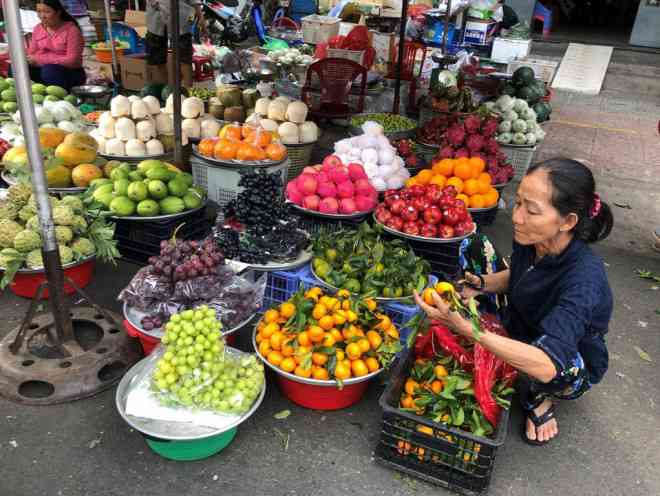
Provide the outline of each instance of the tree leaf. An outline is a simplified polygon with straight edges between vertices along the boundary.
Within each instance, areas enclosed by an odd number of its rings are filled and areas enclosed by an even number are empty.
[[[653,360],[649,354],[639,347],[638,346],[634,346],[634,348],[640,358],[645,361],[649,362],[653,362]]]
[[[283,410],[274,414],[274,418],[278,420],[282,420],[287,418],[291,415],[291,411],[287,409]]]

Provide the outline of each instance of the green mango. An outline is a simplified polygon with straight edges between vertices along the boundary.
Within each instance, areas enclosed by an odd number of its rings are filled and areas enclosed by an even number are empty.
[[[3,101],[10,102],[16,102],[17,100],[16,92],[14,88],[10,88],[6,89],[0,93],[0,97]]]
[[[160,207],[158,203],[154,200],[150,199],[146,199],[137,204],[137,215],[145,217],[150,217],[159,215],[160,211]]]
[[[113,198],[109,205],[110,210],[114,215],[121,216],[129,216],[134,214],[136,209],[136,204],[127,197],[125,196],[120,196]]]
[[[63,88],[55,85],[51,85],[46,87],[46,92],[48,95],[56,97],[60,99],[64,98],[69,93]]]
[[[119,166],[111,171],[110,176],[110,180],[111,178],[114,182],[120,179],[124,179],[128,180],[129,178],[129,172]]]
[[[60,98],[54,95],[47,95],[44,100],[47,101],[54,101],[52,102],[60,101]]]
[[[4,102],[3,107],[4,112],[11,113],[13,113],[17,111],[18,107],[17,103],[15,102]]]
[[[103,185],[108,184],[112,184],[112,180],[111,180],[107,178],[97,178],[99,179],[95,179],[90,182],[90,186],[94,189]]]
[[[44,95],[38,94],[33,94],[33,103],[38,104],[42,104],[44,101]]]
[[[152,159],[144,160],[137,164],[137,170],[144,174],[150,169],[156,167],[166,167],[163,161]]]
[[[139,181],[135,181],[130,183],[127,190],[127,196],[132,200],[137,202],[141,202],[147,198],[148,194],[148,190],[147,185],[143,182]]]
[[[168,193],[168,189],[165,183],[161,180],[151,179],[147,186],[150,197],[157,200],[161,200],[167,197]]]
[[[174,214],[179,213],[185,210],[185,203],[181,198],[170,196],[161,200],[159,203],[162,214]]]
[[[66,101],[72,104],[72,105],[76,105],[77,103],[77,98],[75,95],[71,95],[71,94],[64,97],[64,101]]]
[[[140,171],[136,170],[135,171],[131,171],[129,174],[129,179],[132,181],[142,181],[144,178],[143,174]]]
[[[190,173],[184,172],[179,174],[178,173],[177,179],[179,179],[179,178],[184,181],[187,186],[188,187],[192,187],[194,182],[193,181],[193,177]]]
[[[202,202],[201,198],[197,194],[193,193],[186,193],[182,198],[184,202],[186,209],[192,209],[197,208],[201,206]]]
[[[176,173],[167,169],[163,167],[155,167],[148,170],[145,175],[149,179],[164,181],[166,182],[172,179],[176,174]]]
[[[126,179],[122,178],[122,179],[115,180],[113,185],[114,189],[114,192],[119,196],[127,196],[128,188],[130,183],[128,179]]]
[[[45,95],[46,93],[46,86],[40,83],[36,83],[32,84],[32,89],[33,95]]]
[[[187,194],[188,188],[184,181],[178,177],[174,177],[176,178],[170,180],[167,185],[168,187],[169,193],[171,196],[182,197]]]

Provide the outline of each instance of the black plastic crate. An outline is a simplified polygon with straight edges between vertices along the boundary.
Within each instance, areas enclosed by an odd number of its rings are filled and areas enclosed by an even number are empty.
[[[121,255],[121,259],[125,261],[141,265],[146,265],[148,260],[152,256],[157,256],[160,252],[160,240],[155,244],[132,241],[121,237],[116,237],[117,241],[117,247]],[[199,226],[198,229],[182,234],[180,229],[177,233],[177,239],[194,240],[201,240],[207,237],[211,232],[211,223],[206,223],[206,225]],[[172,236],[167,236],[162,239],[168,239]]]
[[[356,219],[342,219],[324,218],[303,213],[297,211],[293,211],[299,216],[300,220],[299,224],[300,228],[313,235],[323,229],[327,232],[334,232],[343,229],[357,229],[362,222],[371,220],[371,215],[369,214]]]
[[[489,226],[493,224],[496,218],[497,214],[499,210],[498,205],[488,208],[472,210],[470,213],[474,222],[479,230],[485,226]]]
[[[480,437],[456,428],[447,426],[399,409],[399,399],[414,358],[412,349],[403,351],[391,375],[390,381],[379,400],[383,413],[382,429],[379,442],[375,452],[376,460],[384,465],[459,493],[471,495],[481,494],[488,488],[497,451],[503,444],[507,433],[509,418],[509,410],[502,410],[499,422],[492,438]],[[433,435],[421,432],[420,428],[433,430]]]

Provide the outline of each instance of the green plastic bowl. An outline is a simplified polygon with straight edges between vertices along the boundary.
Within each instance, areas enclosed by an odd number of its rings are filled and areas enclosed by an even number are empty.
[[[237,428],[235,427],[220,434],[201,439],[191,440],[168,440],[160,439],[145,435],[146,442],[153,451],[164,458],[177,461],[193,461],[207,458],[219,452],[229,445],[236,435]]]

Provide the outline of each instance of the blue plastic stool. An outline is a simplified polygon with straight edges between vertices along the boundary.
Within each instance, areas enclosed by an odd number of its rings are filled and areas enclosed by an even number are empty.
[[[543,37],[545,38],[549,37],[552,24],[552,11],[537,1],[535,5],[533,16],[533,20],[538,20],[543,22]]]

